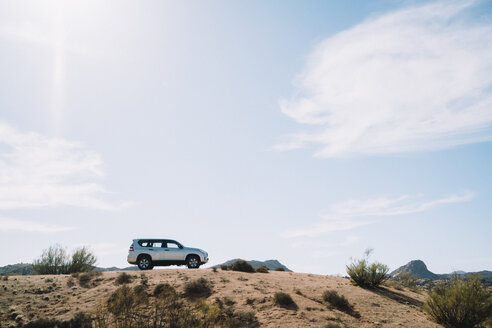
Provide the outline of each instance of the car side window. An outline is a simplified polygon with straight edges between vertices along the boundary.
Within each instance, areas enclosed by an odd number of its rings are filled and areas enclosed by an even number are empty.
[[[159,248],[161,248],[163,246],[163,242],[159,241],[156,241],[152,242],[152,247]]]
[[[179,247],[176,243],[172,242],[167,242],[167,248],[175,249],[179,249]]]
[[[151,247],[151,242],[147,241],[141,241],[139,242],[140,246],[145,247]]]

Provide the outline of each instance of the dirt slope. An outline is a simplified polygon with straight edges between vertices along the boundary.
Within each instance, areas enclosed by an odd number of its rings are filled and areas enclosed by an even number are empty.
[[[131,285],[139,284],[141,273],[147,277],[151,288],[159,283],[168,282],[181,291],[187,280],[203,277],[213,282],[213,294],[207,299],[211,302],[216,298],[228,297],[234,301],[238,310],[254,311],[262,327],[325,327],[329,322],[344,327],[440,327],[427,319],[421,308],[425,295],[406,290],[397,290],[387,287],[375,291],[367,290],[351,285],[347,279],[320,275],[283,272],[255,273],[246,273],[205,269],[196,270],[180,269],[130,272],[135,278]],[[77,280],[68,275],[50,276],[20,276],[10,277],[8,281],[0,280],[0,327],[15,327],[20,321],[25,323],[40,318],[70,319],[77,311],[90,312],[116,289],[115,279],[120,272],[106,272],[95,278],[85,287],[80,286]],[[355,312],[349,314],[330,308],[321,301],[323,291],[333,289],[347,298],[354,307]],[[290,294],[298,306],[297,310],[281,308],[274,303],[273,294],[279,290]],[[69,281],[76,283],[71,287]]]

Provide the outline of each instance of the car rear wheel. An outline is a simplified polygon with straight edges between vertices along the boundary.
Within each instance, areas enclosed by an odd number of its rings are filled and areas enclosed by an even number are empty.
[[[140,256],[137,262],[138,268],[141,270],[149,270],[153,268],[152,260],[151,260],[150,256],[146,255]]]
[[[188,268],[193,269],[198,269],[201,263],[200,264],[200,259],[198,256],[194,255],[191,255],[187,258],[186,263],[188,267]]]

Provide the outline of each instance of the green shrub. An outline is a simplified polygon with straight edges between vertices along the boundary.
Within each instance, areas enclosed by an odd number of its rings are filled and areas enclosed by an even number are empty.
[[[58,245],[53,245],[47,249],[43,250],[42,254],[40,258],[33,261],[32,268],[36,274],[64,274],[68,273],[68,265],[69,261],[65,249]]]
[[[220,266],[221,270],[228,271],[230,269],[228,265],[223,264],[221,265]]]
[[[257,268],[256,269],[255,271],[259,273],[269,273],[269,270],[267,266],[263,265]]]
[[[192,280],[185,283],[184,287],[185,295],[189,297],[207,297],[211,295],[212,293],[211,283],[206,279],[204,278],[200,278],[198,279]]]
[[[77,248],[70,257],[64,248],[57,244],[52,246],[47,249],[43,250],[41,257],[33,261],[32,268],[36,274],[63,274],[93,271],[95,268],[96,258],[94,254],[89,251],[86,247]]]
[[[237,260],[229,267],[234,271],[247,272],[251,273],[255,271],[253,267],[247,261],[243,260]]]
[[[332,306],[337,309],[345,312],[354,310],[353,309],[353,307],[346,298],[342,295],[338,294],[338,292],[334,290],[326,290],[323,294],[323,300]]]
[[[276,268],[275,267],[274,271],[279,271],[283,272],[286,270],[284,268],[280,267]]]
[[[463,328],[476,327],[480,325],[492,316],[492,296],[482,285],[481,276],[473,276],[467,279],[461,279],[457,276],[454,276],[449,283],[436,286],[430,294],[424,305],[424,309],[431,317],[436,322],[446,327],[455,328]]]
[[[95,265],[97,261],[96,256],[85,247],[81,247],[72,252],[71,260],[68,264],[68,273],[79,272],[87,272],[95,270]]]
[[[289,308],[297,308],[297,306],[296,304],[290,295],[284,292],[276,292],[274,295],[274,300],[276,304],[282,307]]]
[[[389,267],[384,264],[377,262],[373,263],[369,263],[368,258],[372,251],[367,249],[363,258],[358,260],[354,260],[351,264],[347,265],[346,269],[348,274],[353,282],[357,285],[363,287],[376,287],[384,282],[389,279],[388,273]]]
[[[116,277],[115,282],[116,285],[128,284],[132,282],[134,277],[124,272],[122,272]]]

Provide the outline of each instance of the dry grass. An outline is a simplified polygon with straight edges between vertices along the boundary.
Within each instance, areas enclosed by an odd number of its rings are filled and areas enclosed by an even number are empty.
[[[254,273],[247,275],[248,280],[244,281],[238,279],[246,275],[241,272],[219,270],[215,272],[210,270],[165,269],[139,272],[136,279],[127,285],[132,288],[141,284],[142,278],[138,275],[142,274],[149,293],[153,294],[158,284],[168,284],[174,288],[179,295],[184,295],[186,282],[204,278],[213,286],[210,297],[205,300],[210,305],[218,299],[225,304],[233,304],[237,313],[247,316],[254,312],[262,327],[360,327],[441,327],[429,320],[423,312],[421,306],[427,296],[425,292],[415,293],[409,290],[396,290],[390,287],[368,290],[352,285],[348,279],[318,275],[270,271],[269,274]],[[106,272],[96,278],[98,282],[90,288],[81,287],[78,283],[66,285],[70,279],[77,280],[68,275],[32,276],[11,276],[8,280],[0,282],[0,327],[16,326],[18,321],[25,323],[41,318],[69,320],[78,312],[94,313],[102,301],[114,293],[119,286],[114,283],[120,272]],[[348,299],[360,317],[354,316],[334,308],[327,308],[322,296],[324,290],[334,290]],[[274,295],[278,292],[288,293],[298,307],[297,311],[275,305]],[[157,293],[172,290],[166,287],[158,287]],[[184,297],[185,302],[195,302]]]

